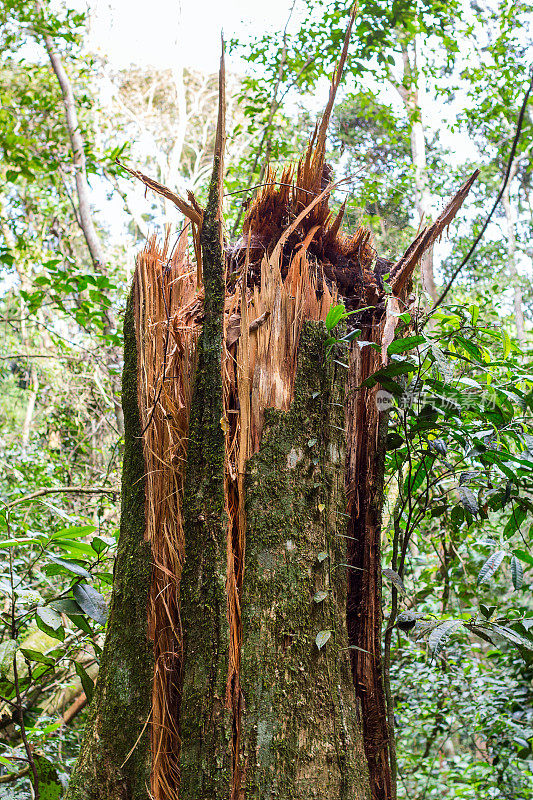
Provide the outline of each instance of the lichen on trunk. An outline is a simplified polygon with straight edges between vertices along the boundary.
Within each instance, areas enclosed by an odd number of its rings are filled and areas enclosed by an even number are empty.
[[[265,415],[261,446],[247,466],[247,500],[246,568],[243,599],[243,642],[241,681],[245,702],[243,725],[244,796],[250,800],[290,799],[367,800],[371,797],[362,740],[360,711],[353,698],[346,621],[346,588],[343,404],[344,377],[340,368],[324,360],[326,331],[320,324],[307,323],[301,336],[293,399],[289,411],[268,410]],[[319,649],[316,640],[321,631],[326,643]]]

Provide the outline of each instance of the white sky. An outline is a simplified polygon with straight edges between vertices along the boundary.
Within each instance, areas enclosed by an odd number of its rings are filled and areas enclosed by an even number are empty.
[[[259,34],[266,29],[279,29],[285,25],[290,6],[286,0],[205,0],[131,0],[87,0],[91,23],[91,43],[94,50],[106,56],[116,68],[132,64],[170,67],[180,62],[185,66],[210,71],[217,70],[220,51],[220,32],[223,27],[226,40],[237,35],[241,38]]]

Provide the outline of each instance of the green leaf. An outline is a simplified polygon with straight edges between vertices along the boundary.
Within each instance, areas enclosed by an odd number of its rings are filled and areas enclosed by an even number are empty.
[[[53,544],[63,550],[65,550],[75,558],[77,558],[76,551],[84,555],[87,555],[94,558],[94,549],[88,544],[74,540],[57,538],[53,540]]]
[[[395,587],[402,595],[405,595],[406,593],[405,587],[401,578],[398,573],[390,568],[382,568],[382,575],[386,577]]]
[[[37,773],[39,790],[39,796],[40,800],[59,800],[63,794],[63,787],[56,768],[54,764],[47,758],[41,755],[34,755],[34,761]],[[34,779],[31,769],[28,775],[33,785]]]
[[[454,629],[462,624],[462,620],[448,620],[441,624],[432,631],[429,637],[428,643],[434,659],[439,655]]]
[[[332,631],[330,630],[323,630],[318,633],[315,640],[316,645],[319,650],[325,645],[330,638]]]
[[[495,623],[487,623],[491,630],[517,646],[525,648],[529,650],[533,650],[533,642],[527,639],[506,626],[501,626]]]
[[[331,307],[326,317],[325,323],[327,331],[330,331],[338,324],[345,313],[345,308],[343,304],[339,304]]]
[[[102,625],[106,623],[108,614],[108,610],[106,602],[103,596],[92,586],[80,583],[74,586],[72,590],[74,596],[81,609],[92,619]]]
[[[0,548],[6,548],[16,546],[23,544],[41,544],[40,540],[35,538],[29,537],[19,537],[0,541]]]
[[[477,345],[461,336],[457,336],[455,340],[457,342],[464,348],[471,358],[480,363],[484,363],[483,360],[482,352]]]
[[[401,361],[391,361],[388,366],[380,369],[375,372],[364,381],[363,380],[362,385],[372,387],[378,382],[384,385],[383,380],[414,372],[418,369],[417,365],[407,360]]]
[[[50,607],[54,609],[55,611],[69,615],[80,615],[82,611],[76,601],[71,598],[61,598],[50,603]]]
[[[113,537],[105,537],[95,536],[91,541],[91,546],[96,553],[99,554],[103,552],[107,549],[114,546],[117,543]]]
[[[89,636],[94,636],[93,631],[87,620],[85,616],[79,614],[73,615],[69,615],[69,619],[82,631]]]
[[[0,644],[0,678],[5,679],[12,667],[14,658],[17,650],[17,644],[15,640],[11,639],[7,639]]]
[[[97,527],[93,525],[84,525],[82,526],[72,526],[63,528],[52,535],[50,539],[63,538],[76,538],[85,537],[97,530]]]
[[[43,606],[36,609],[36,621],[37,627],[48,635],[61,641],[64,641],[65,634],[63,627],[62,619],[59,613],[53,609],[47,606]]]
[[[390,378],[382,377],[379,382],[382,388],[389,392],[389,393],[398,397],[402,396],[404,393],[404,388]],[[368,384],[371,389],[375,385],[376,381]]]
[[[403,445],[404,441],[402,437],[396,432],[391,432],[387,436],[386,446],[387,450],[392,450],[397,449]]]
[[[328,592],[323,590],[316,592],[313,598],[315,603],[320,603],[325,600],[328,596]]]
[[[510,338],[506,330],[502,329],[503,353],[504,360],[505,358],[506,360],[510,353],[511,349],[511,343]]]
[[[395,340],[388,346],[387,351],[389,355],[400,354],[412,349],[426,341],[425,336],[411,336],[409,337]]]
[[[74,662],[75,669],[76,673],[80,679],[82,686],[86,696],[89,703],[92,701],[94,689],[94,682],[88,674],[82,665],[78,662]]]
[[[487,606],[484,604],[480,603],[480,609],[484,617],[488,620],[492,615],[496,609],[496,606]]]
[[[27,660],[36,662],[44,664],[48,666],[54,666],[55,662],[55,659],[36,650],[27,648],[21,648],[20,651]]]
[[[478,503],[476,496],[472,491],[472,490],[465,486],[458,486],[458,492],[460,500],[463,506],[471,515],[476,517],[479,512],[479,508]]]
[[[516,590],[520,589],[523,583],[523,569],[521,564],[514,554],[511,558],[511,572],[513,585]]]
[[[326,551],[322,551],[318,553],[317,558],[318,562],[321,563],[325,561],[328,557],[328,553]]]
[[[56,611],[48,606],[41,606],[36,609],[36,613],[37,617],[43,621],[43,623],[54,630],[56,630],[62,626],[62,620],[60,614]]]
[[[526,551],[521,549],[516,549],[512,551],[513,555],[521,561],[529,565],[529,566],[533,566],[533,556]]]
[[[441,438],[436,438],[428,441],[428,443],[430,448],[434,450],[444,457],[447,455],[447,446],[445,441]]]
[[[474,624],[470,624],[468,629],[474,633],[482,639],[492,645],[494,645],[494,641],[490,638],[486,630],[482,627]]]
[[[413,462],[411,474],[407,473],[404,483],[404,493],[414,495],[422,485],[428,474],[428,469],[430,470],[433,464],[435,457],[433,456],[430,458],[424,458],[424,460],[417,464]]]
[[[47,551],[47,556],[49,560],[61,567],[67,571],[90,580],[92,575],[83,567],[74,562],[63,559]]]
[[[425,615],[419,612],[414,612],[407,609],[399,614],[397,618],[396,624],[399,629],[405,631],[410,630],[415,627],[417,620]]]
[[[515,531],[519,529],[521,525],[526,518],[527,512],[525,508],[520,505],[518,507],[514,506],[512,513],[504,529],[503,534],[504,538],[508,539]]]
[[[477,582],[478,585],[489,580],[495,573],[501,564],[506,554],[502,549],[493,553],[486,561],[483,565],[478,575]]]

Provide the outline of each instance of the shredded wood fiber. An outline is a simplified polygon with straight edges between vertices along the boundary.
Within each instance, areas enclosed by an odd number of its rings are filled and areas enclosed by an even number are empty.
[[[349,311],[372,306],[356,318],[364,339],[381,345],[382,354],[351,344],[347,429],[346,485],[351,535],[360,542],[349,547],[348,561],[373,574],[365,587],[355,584],[347,603],[351,643],[372,654],[368,659],[355,652],[352,664],[356,694],[365,701],[365,744],[375,796],[387,796],[387,734],[384,704],[379,696],[379,631],[374,627],[356,626],[359,610],[379,603],[379,520],[364,517],[369,498],[358,493],[375,467],[372,454],[380,431],[374,396],[377,388],[359,391],[362,380],[386,362],[399,314],[407,308],[411,277],[421,257],[455,216],[477,174],[472,175],[434,224],[423,231],[395,264],[376,256],[369,231],[361,227],[352,235],[342,233],[343,205],[335,216],[330,210],[331,170],[325,162],[325,136],[347,49],[348,32],[339,65],[333,77],[329,104],[302,160],[277,175],[269,168],[265,186],[256,194],[245,216],[242,238],[233,246],[225,242],[226,286],[222,364],[225,449],[225,501],[227,517],[227,599],[230,636],[226,700],[233,717],[231,800],[243,798],[244,775],[240,758],[242,697],[239,676],[242,640],[241,603],[246,553],[244,479],[247,461],[260,447],[265,408],[290,409],[300,336],[305,320],[324,321],[331,306],[342,300]],[[187,438],[198,342],[204,311],[200,238],[204,212],[191,194],[186,203],[152,179],[130,169],[146,186],[172,200],[189,221],[171,250],[169,231],[161,244],[152,236],[138,260],[135,276],[136,314],[139,360],[139,392],[147,482],[146,535],[152,545],[153,577],[149,614],[155,657],[152,723],[152,796],[157,800],[177,800],[179,791],[180,723],[179,716],[182,657],[179,587],[184,557],[182,501],[187,451]],[[392,296],[386,294],[382,278],[388,272]]]

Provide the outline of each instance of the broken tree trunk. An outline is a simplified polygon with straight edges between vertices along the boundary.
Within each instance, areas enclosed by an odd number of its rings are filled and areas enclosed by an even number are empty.
[[[389,758],[390,734],[381,671],[381,594],[380,549],[386,418],[378,406],[379,376],[400,314],[407,308],[411,275],[421,257],[457,212],[473,179],[464,186],[432,227],[423,231],[395,265],[376,256],[367,230],[341,233],[343,206],[335,218],[329,210],[330,169],[324,162],[327,125],[346,52],[347,39],[324,117],[300,163],[277,176],[271,171],[246,213],[241,240],[230,248],[222,236],[223,148],[223,78],[213,174],[206,210],[190,195],[187,202],[140,173],[132,173],[172,201],[190,219],[171,249],[169,231],[162,245],[152,238],[138,260],[126,324],[125,399],[127,444],[123,481],[123,519],[111,614],[101,672],[81,753],[67,800],[293,800],[392,800],[395,796]],[[331,308],[342,301],[351,311],[365,344],[350,340],[327,360],[325,320]],[[193,260],[187,243],[192,232]]]
[[[65,800],[123,800],[148,800],[146,788],[150,773],[150,735],[148,726],[151,712],[150,688],[153,678],[153,649],[148,638],[148,601],[151,584],[151,559],[150,544],[145,539],[145,465],[143,455],[137,391],[138,360],[133,309],[135,295],[132,291],[124,322],[124,361],[122,391],[125,430],[120,537],[114,569],[114,586],[106,638],[93,702],[91,706],[80,753]]]

